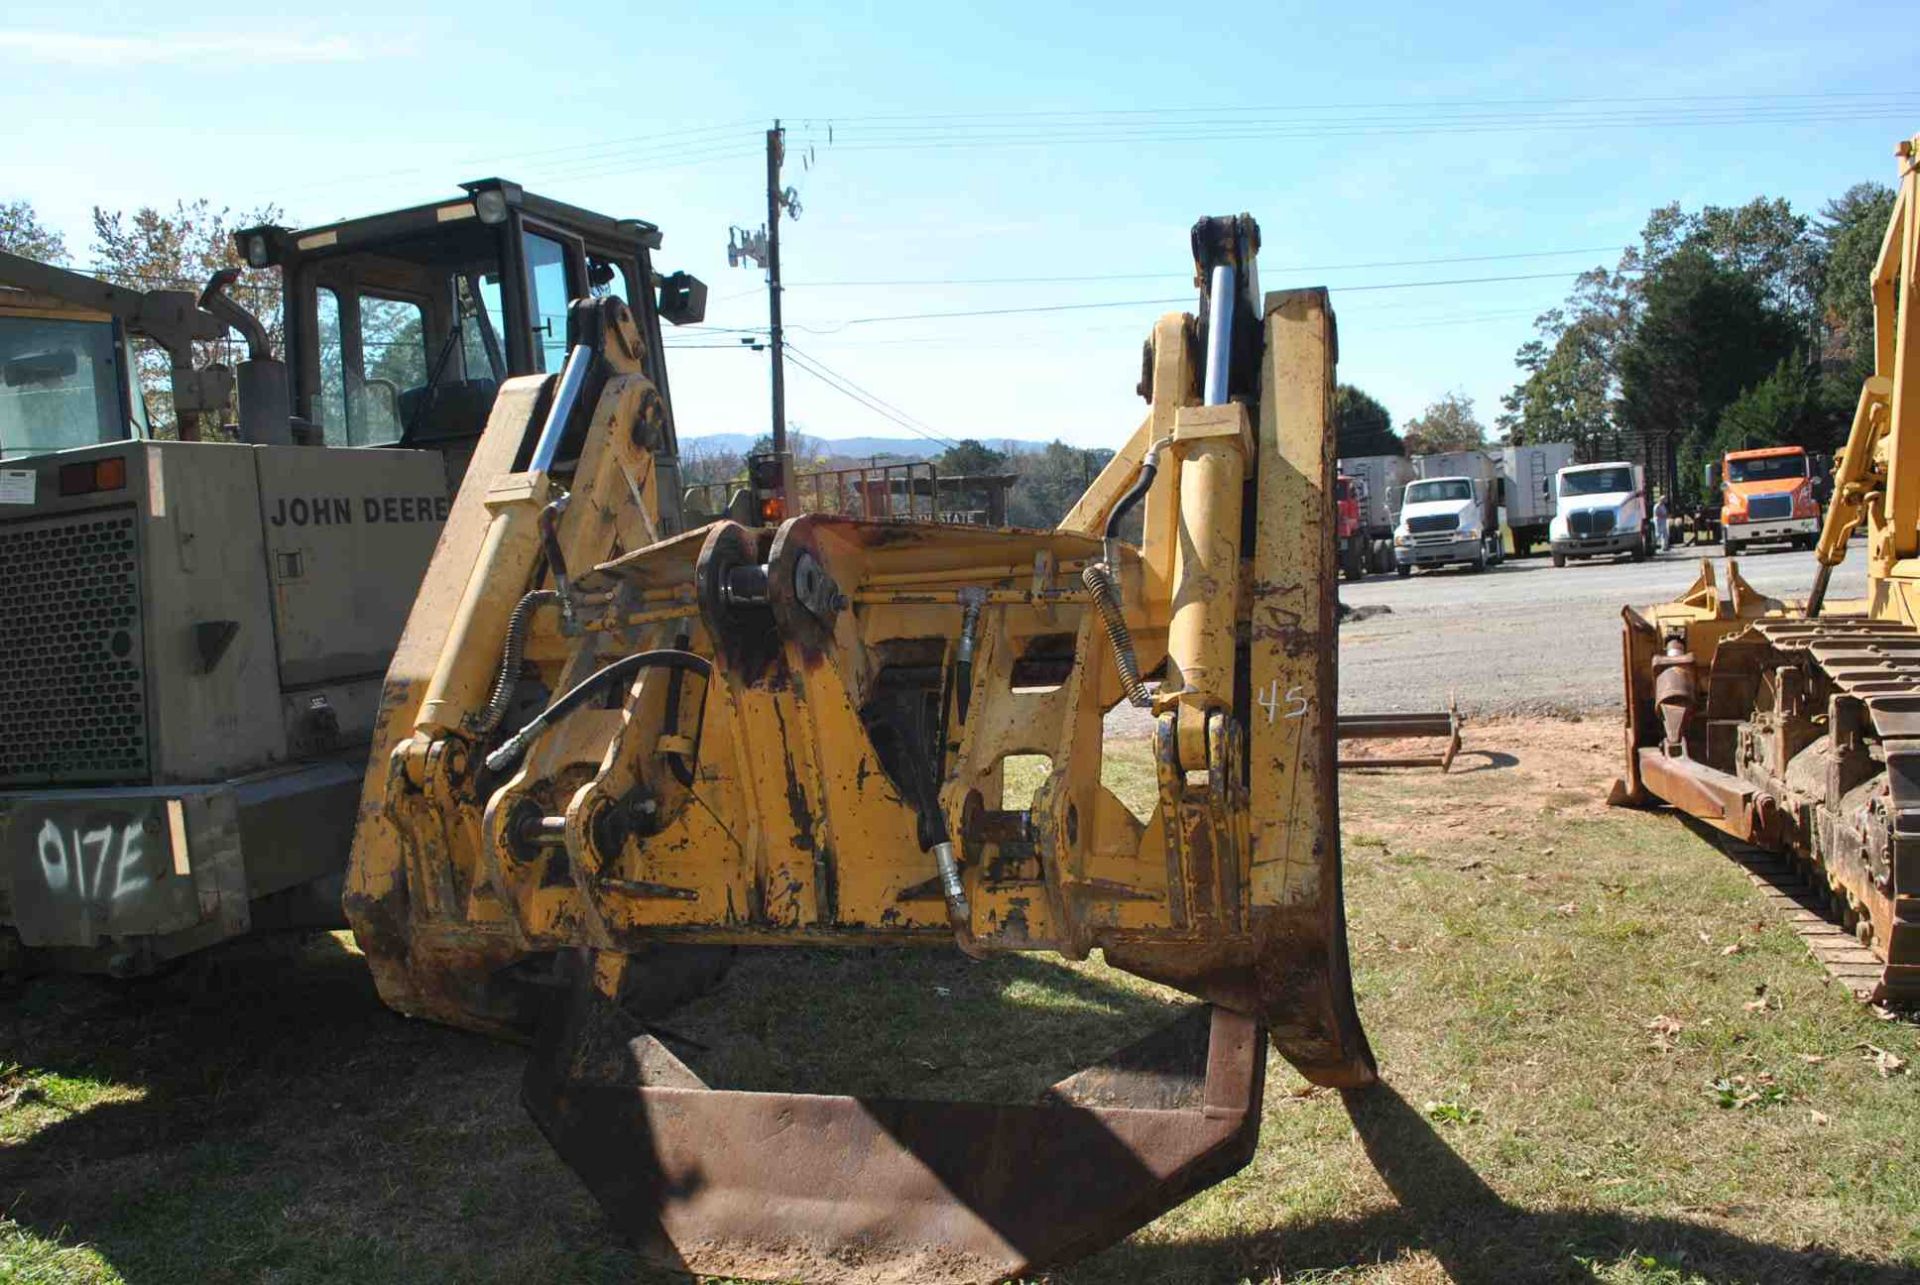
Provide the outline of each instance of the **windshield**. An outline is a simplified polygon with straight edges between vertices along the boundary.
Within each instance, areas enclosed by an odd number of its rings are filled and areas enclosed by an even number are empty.
[[[1631,468],[1624,466],[1564,472],[1560,476],[1560,496],[1569,497],[1630,492],[1634,489]]]
[[[1465,501],[1473,499],[1471,483],[1465,479],[1438,479],[1429,481],[1420,481],[1409,484],[1404,492],[1404,503],[1411,504],[1439,501]]]
[[[1737,483],[1802,478],[1807,476],[1807,457],[1803,454],[1797,454],[1749,458],[1729,458],[1727,462],[1727,481]]]
[[[128,435],[120,398],[120,362],[111,322],[10,316],[0,316],[0,458],[123,440]]]

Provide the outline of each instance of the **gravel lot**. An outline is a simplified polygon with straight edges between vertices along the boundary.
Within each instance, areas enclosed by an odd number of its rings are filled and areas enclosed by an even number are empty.
[[[1599,561],[1572,563],[1557,571],[1544,556],[1512,561],[1478,574],[1463,569],[1417,572],[1408,580],[1390,574],[1340,586],[1340,599],[1351,608],[1387,607],[1387,613],[1352,621],[1341,628],[1341,710],[1350,713],[1440,708],[1453,691],[1467,714],[1579,712],[1618,707],[1620,676],[1620,608],[1670,600],[1690,585],[1703,554],[1715,558],[1717,578],[1725,579],[1719,546],[1669,552],[1646,563]],[[1816,562],[1810,553],[1761,551],[1740,556],[1741,573],[1757,590],[1778,596],[1805,597]],[[1856,542],[1846,563],[1836,570],[1829,593],[1832,598],[1858,597],[1865,593],[1864,546]]]

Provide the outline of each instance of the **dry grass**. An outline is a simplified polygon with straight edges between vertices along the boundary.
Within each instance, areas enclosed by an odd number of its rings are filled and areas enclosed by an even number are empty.
[[[1478,728],[1455,775],[1348,773],[1343,779],[1350,912],[1361,1005],[1388,1083],[1351,1099],[1310,1090],[1279,1064],[1270,1078],[1261,1150],[1247,1170],[1098,1257],[1056,1275],[1058,1283],[1296,1281],[1834,1281],[1920,1279],[1920,1082],[1905,1069],[1884,1076],[1865,1045],[1920,1065],[1913,1027],[1880,1019],[1828,984],[1788,930],[1767,922],[1741,874],[1670,817],[1607,811],[1596,803],[1617,743],[1611,724],[1510,723]],[[520,1050],[388,1015],[346,946],[324,938],[295,951],[254,946],[219,953],[165,980],[134,986],[45,981],[0,1001],[0,1282],[651,1281],[517,1108]],[[675,1028],[735,1030],[703,1069],[724,1082],[988,1097],[1025,1094],[1161,1016],[1167,997],[1103,967],[1018,958],[975,966],[941,952],[752,957]],[[1153,787],[1138,751],[1110,777],[1123,790]]]

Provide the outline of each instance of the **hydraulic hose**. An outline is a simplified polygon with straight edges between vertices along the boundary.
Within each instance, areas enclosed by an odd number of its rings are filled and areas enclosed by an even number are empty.
[[[1142,458],[1139,473],[1134,483],[1110,511],[1103,531],[1101,560],[1084,568],[1081,577],[1101,617],[1115,658],[1116,666],[1127,699],[1134,707],[1147,708],[1152,700],[1141,676],[1136,650],[1126,623],[1115,578],[1118,560],[1116,543],[1119,524],[1149,491],[1157,473],[1159,451],[1171,444],[1171,438],[1162,438],[1151,444]]]
[[[487,704],[475,729],[480,740],[490,737],[504,719],[517,686],[524,657],[526,638],[534,611],[545,604],[558,602],[558,595],[553,589],[531,591],[523,596],[510,615],[498,675]]]
[[[664,668],[694,672],[704,677],[710,676],[712,667],[707,659],[691,652],[668,649],[656,649],[626,656],[596,672],[556,699],[486,758],[487,769],[498,774],[517,760],[528,744],[545,729],[569,714],[606,686],[648,668]]]

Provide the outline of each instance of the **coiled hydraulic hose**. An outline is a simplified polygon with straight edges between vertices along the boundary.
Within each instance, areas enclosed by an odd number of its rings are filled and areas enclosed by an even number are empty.
[[[1082,579],[1102,619],[1114,656],[1121,683],[1130,705],[1145,708],[1151,704],[1151,695],[1141,677],[1136,650],[1125,620],[1116,578],[1118,560],[1116,543],[1119,524],[1149,491],[1156,475],[1159,451],[1171,444],[1171,438],[1162,438],[1151,444],[1143,456],[1136,481],[1110,511],[1103,532],[1102,559],[1083,568]]]
[[[486,766],[491,772],[500,773],[517,760],[528,744],[547,727],[565,717],[605,686],[648,668],[667,668],[694,672],[704,677],[710,676],[712,665],[707,659],[691,652],[668,649],[657,649],[625,656],[593,674],[556,699],[486,758]]]
[[[487,704],[475,728],[478,737],[483,740],[492,735],[504,719],[517,686],[523,661],[527,634],[534,611],[542,606],[560,601],[556,590],[544,589],[532,591],[523,596],[510,615],[498,674]]]

